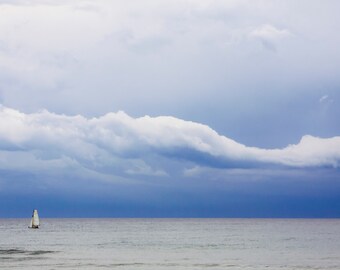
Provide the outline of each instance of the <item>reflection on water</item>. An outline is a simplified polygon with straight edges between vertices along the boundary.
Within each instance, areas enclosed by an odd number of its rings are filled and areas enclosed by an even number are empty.
[[[27,219],[0,219],[0,269],[146,269],[265,269],[340,269],[340,220],[268,219],[61,219],[43,219],[41,229],[37,230],[27,229]]]

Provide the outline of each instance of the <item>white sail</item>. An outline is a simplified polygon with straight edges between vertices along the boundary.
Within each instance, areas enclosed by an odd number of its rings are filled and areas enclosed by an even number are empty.
[[[40,225],[39,220],[38,211],[36,210],[34,210],[33,215],[33,224],[31,225],[35,226],[39,226]]]
[[[30,224],[29,228],[39,228],[40,223],[39,219],[38,212],[37,210],[33,210],[32,218]]]

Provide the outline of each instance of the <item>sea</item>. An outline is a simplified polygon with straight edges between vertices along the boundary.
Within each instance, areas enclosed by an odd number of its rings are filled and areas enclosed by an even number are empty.
[[[158,269],[266,269],[340,269],[340,219],[115,219],[45,219],[41,218],[41,229],[28,229],[29,219],[0,219],[0,270],[13,269],[143,269],[147,270]]]

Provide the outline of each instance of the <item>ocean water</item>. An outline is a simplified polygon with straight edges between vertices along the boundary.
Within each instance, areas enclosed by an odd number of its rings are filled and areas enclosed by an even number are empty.
[[[0,269],[154,269],[282,269],[340,269],[340,220],[322,219],[41,219],[41,228],[37,230],[28,229],[29,219],[0,219]]]

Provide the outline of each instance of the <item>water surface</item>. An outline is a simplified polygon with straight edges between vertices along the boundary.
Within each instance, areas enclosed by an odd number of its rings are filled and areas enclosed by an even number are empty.
[[[336,219],[201,219],[41,219],[41,228],[37,230],[28,229],[29,219],[0,219],[0,269],[160,269],[319,269],[340,269],[340,220]]]

